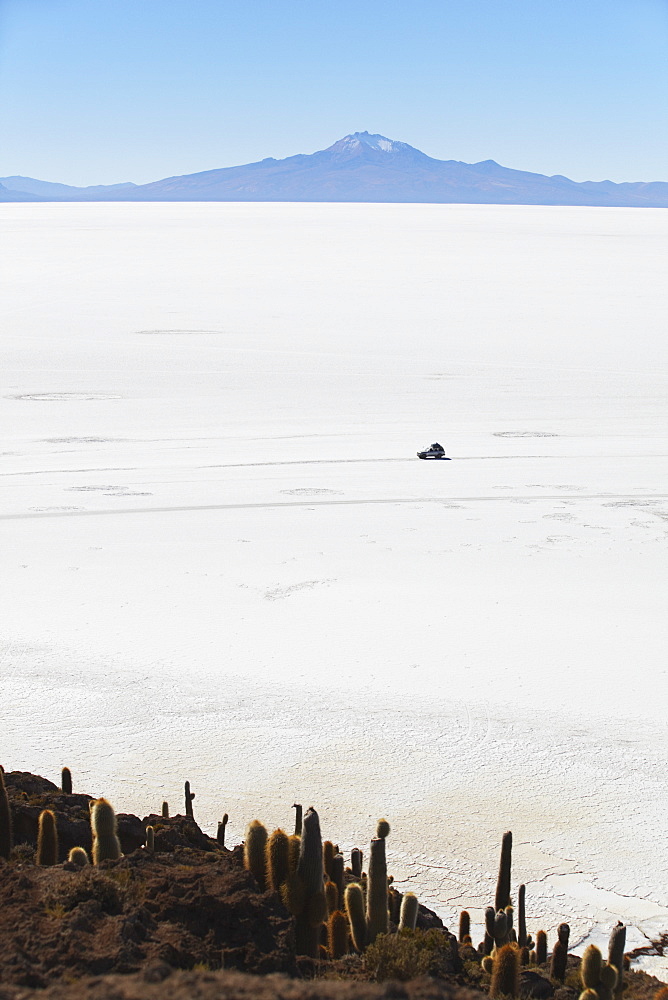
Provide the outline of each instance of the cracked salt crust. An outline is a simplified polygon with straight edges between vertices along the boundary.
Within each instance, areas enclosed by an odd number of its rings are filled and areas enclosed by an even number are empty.
[[[553,930],[567,916],[580,947],[623,918],[639,943],[668,929],[668,863],[655,844],[668,819],[665,784],[667,690],[665,661],[666,425],[660,364],[666,291],[654,242],[665,239],[668,218],[660,211],[455,206],[121,205],[3,205],[3,329],[10,331],[0,411],[8,442],[0,475],[3,610],[0,651],[5,717],[2,764],[53,778],[67,761],[79,787],[142,815],[166,798],[178,810],[185,778],[197,793],[197,819],[210,833],[227,810],[229,841],[239,840],[250,817],[289,827],[294,800],[319,807],[325,833],[346,848],[367,846],[379,815],[390,819],[390,871],[454,925],[459,908],[470,908],[477,934],[493,894],[501,833],[514,830],[514,886],[526,882],[528,928]],[[444,441],[451,463],[420,463],[414,453],[435,437]],[[567,534],[550,534],[546,521],[568,519]],[[24,296],[37,274],[41,295]],[[597,241],[601,225],[620,239]],[[554,273],[569,295],[554,295]],[[78,276],[64,288],[62,268]]]

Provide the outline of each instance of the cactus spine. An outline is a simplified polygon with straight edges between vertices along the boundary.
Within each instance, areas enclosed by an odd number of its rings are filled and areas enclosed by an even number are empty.
[[[36,864],[44,866],[52,866],[58,864],[58,838],[55,815],[51,810],[43,810],[40,814],[38,821],[38,837],[36,859]]]
[[[458,938],[460,943],[463,943],[465,938],[470,935],[470,916],[469,911],[463,910],[460,912],[459,923]]]
[[[513,943],[501,946],[493,961],[492,976],[489,995],[493,998],[504,996],[516,997],[519,993],[519,951]]]
[[[328,954],[331,959],[337,959],[348,953],[349,924],[345,913],[339,910],[335,910],[330,916],[327,924]]]
[[[623,979],[624,957],[624,952],[626,941],[626,928],[620,921],[612,931],[609,939],[608,964],[616,968],[617,972],[617,981],[614,989],[615,995],[620,995],[624,988]]]
[[[227,823],[229,818],[227,813],[224,813],[222,820],[218,823],[217,832],[217,842],[222,846],[220,847],[225,847],[225,836]]]
[[[359,953],[363,952],[366,946],[366,939],[367,929],[363,891],[360,883],[350,883],[345,890],[345,906],[350,924],[353,943],[355,948]]]
[[[12,818],[7,791],[4,780],[4,769],[0,765],[0,857],[9,860],[11,854],[13,843]]]
[[[259,820],[254,820],[247,826],[244,845],[244,865],[256,878],[263,892],[266,887],[266,860],[267,830]]]
[[[512,844],[512,831],[507,831],[502,838],[501,853],[495,899],[495,911],[504,910],[510,903]]]
[[[185,798],[185,804],[186,816],[193,818],[193,811],[192,802],[195,797],[195,793],[191,792],[190,787],[190,782],[186,781],[184,786]]]
[[[70,851],[68,857],[68,862],[78,865],[80,867],[88,866],[90,863],[88,855],[84,848],[80,847],[73,847]]]
[[[90,814],[93,842],[92,855],[95,866],[104,860],[118,860],[121,856],[121,847],[117,832],[117,820],[112,806],[106,799],[101,798],[90,802]]]
[[[70,769],[67,767],[63,767],[61,773],[61,788],[63,793],[70,795],[72,794],[72,778]]]
[[[377,828],[377,836],[371,840],[370,847],[367,896],[367,940],[369,944],[374,942],[378,934],[388,933],[388,892],[387,869],[385,841],[389,831],[389,825],[386,820],[379,820]]]
[[[406,892],[403,896],[400,913],[399,927],[399,931],[407,930],[415,930],[418,913],[418,900],[416,895],[410,892]]]

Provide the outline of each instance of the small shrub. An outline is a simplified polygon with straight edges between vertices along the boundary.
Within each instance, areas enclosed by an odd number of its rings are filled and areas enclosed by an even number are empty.
[[[23,842],[14,846],[12,851],[11,858],[19,863],[30,862],[34,862],[35,858],[35,849],[28,843]]]
[[[440,976],[452,971],[451,952],[447,936],[439,929],[424,930],[405,930],[400,933],[379,935],[373,944],[369,945],[364,955],[364,963],[366,970],[372,974],[376,981],[381,982],[388,980],[408,981],[423,975]]]
[[[120,913],[123,907],[123,895],[116,883],[109,878],[94,871],[88,871],[84,869],[66,884],[61,884],[50,893],[46,904],[50,909],[55,910],[61,907],[65,913],[75,909],[79,904],[92,900],[98,902],[102,911],[112,915]]]

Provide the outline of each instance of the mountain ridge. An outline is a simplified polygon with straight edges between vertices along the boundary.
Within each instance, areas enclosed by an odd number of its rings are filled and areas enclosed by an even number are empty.
[[[435,159],[407,143],[366,132],[354,132],[315,152],[276,159],[270,157],[251,163],[168,177],[145,184],[94,185],[84,188],[16,176],[0,178],[0,201],[254,201],[508,204],[608,206],[613,207],[668,207],[668,182],[573,181],[562,175],[549,176],[505,167],[490,159],[471,164],[462,161]]]

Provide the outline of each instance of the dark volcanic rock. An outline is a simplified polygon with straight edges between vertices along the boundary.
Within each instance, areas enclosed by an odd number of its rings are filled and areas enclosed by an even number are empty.
[[[532,970],[526,970],[521,972],[520,985],[520,996],[523,998],[535,998],[535,1000],[547,1000],[553,996],[555,992],[555,988],[549,979]]]
[[[8,772],[5,778],[13,819],[15,845],[25,843],[35,848],[37,843],[38,819],[42,810],[48,808],[54,810],[58,832],[60,861],[65,861],[72,847],[81,846],[90,854],[92,843],[89,809],[89,803],[94,799],[89,795],[77,793],[66,795],[53,782],[26,772]],[[204,834],[192,818],[181,816],[166,819],[152,814],[143,821],[131,814],[119,813],[117,817],[119,837],[123,853],[128,854],[145,845],[145,825],[152,824],[156,829],[156,846],[158,850],[169,851],[181,846],[195,847],[202,850],[221,850],[216,842]]]
[[[153,826],[155,833],[155,845],[156,851],[165,852],[171,851],[180,846],[190,846],[200,850],[220,852],[223,848],[216,841],[204,834],[192,817],[179,815],[167,818],[152,813],[142,821],[142,829],[149,825]]]
[[[42,987],[56,978],[134,972],[149,964],[162,963],[173,968],[235,968],[256,972],[295,971],[292,921],[277,895],[258,893],[254,877],[244,870],[230,852],[214,852],[178,847],[167,853],[150,854],[140,849],[116,862],[109,861],[74,872],[71,865],[42,868],[26,863],[0,864],[0,936],[3,955],[0,982]]]

